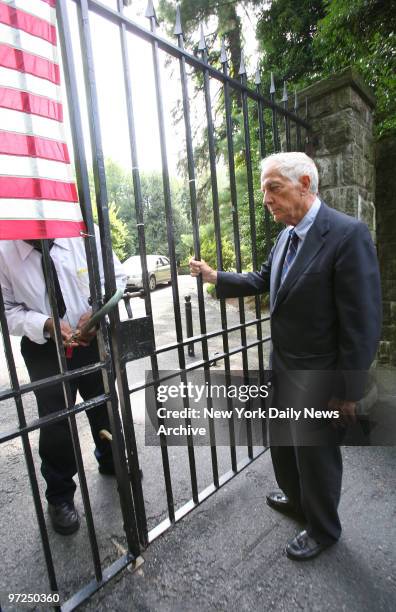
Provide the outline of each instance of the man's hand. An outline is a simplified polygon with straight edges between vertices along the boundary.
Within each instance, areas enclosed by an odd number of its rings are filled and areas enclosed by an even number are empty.
[[[77,347],[78,343],[72,339],[73,337],[73,331],[67,322],[60,320],[60,327],[63,344],[64,346]],[[44,325],[44,332],[47,332],[55,342],[55,327],[53,318],[48,318]]]
[[[337,398],[333,398],[329,401],[328,406],[330,410],[338,410],[340,415],[340,424],[345,426],[350,425],[356,423],[357,418],[356,415],[356,402],[336,399]],[[336,423],[336,421],[333,422]]]
[[[217,271],[213,270],[203,259],[199,261],[192,258],[189,261],[189,263],[191,276],[196,277],[201,274],[203,282],[208,282],[216,284],[217,280]]]
[[[89,310],[80,317],[77,327],[75,338],[78,345],[85,347],[89,346],[89,345],[97,333],[96,327],[94,327],[82,334],[81,331],[84,326],[90,318],[92,314],[92,310]]]

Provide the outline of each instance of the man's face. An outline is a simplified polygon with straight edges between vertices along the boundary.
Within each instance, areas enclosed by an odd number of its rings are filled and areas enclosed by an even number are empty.
[[[263,173],[261,177],[261,190],[264,196],[264,202],[276,222],[281,222],[287,225],[296,225],[303,215],[304,203],[302,195],[306,190],[303,181],[296,184],[289,179],[279,174],[275,166],[269,166]],[[300,177],[303,179],[309,177]]]

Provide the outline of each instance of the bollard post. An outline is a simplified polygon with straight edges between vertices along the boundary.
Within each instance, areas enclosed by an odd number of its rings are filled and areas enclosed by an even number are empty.
[[[187,295],[184,299],[185,299],[185,307],[186,323],[187,337],[189,338],[193,336],[193,326],[192,311],[191,296]],[[195,352],[194,343],[186,345],[188,346],[188,356],[195,356]]]

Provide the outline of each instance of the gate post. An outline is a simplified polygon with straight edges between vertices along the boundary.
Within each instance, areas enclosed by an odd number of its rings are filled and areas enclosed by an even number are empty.
[[[332,207],[362,220],[367,224],[375,241],[374,179],[375,175],[373,133],[373,111],[375,104],[374,95],[355,69],[347,68],[300,91],[298,95],[300,108],[307,106],[307,121],[312,125],[312,132],[305,151],[315,160],[318,167],[320,179],[320,196]]]

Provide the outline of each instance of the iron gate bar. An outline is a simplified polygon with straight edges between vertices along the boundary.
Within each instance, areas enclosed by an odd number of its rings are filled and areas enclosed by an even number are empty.
[[[240,346],[230,349],[228,353],[217,353],[206,361],[204,360],[200,360],[188,365],[184,370],[184,372],[188,372],[209,364],[216,363],[220,360],[222,360],[229,355],[237,354],[243,350],[252,348],[261,343],[269,342],[271,340],[271,336],[267,336],[261,340],[252,341],[246,344],[246,346]],[[170,379],[179,377],[182,371],[176,371],[171,374],[165,375],[155,381],[135,385],[131,388],[131,392],[135,392],[153,386]]]
[[[264,117],[264,106],[262,101],[260,98],[257,102],[257,110],[259,125],[260,158],[263,159],[266,157],[265,122]],[[263,205],[264,211],[265,239],[265,248],[266,256],[268,259],[272,246],[271,242],[270,223],[270,217],[268,208]],[[255,77],[256,91],[259,95],[261,91],[261,81],[259,69],[257,69]]]
[[[195,56],[164,39],[155,33],[150,31],[116,11],[103,4],[97,0],[87,0],[87,4],[92,11],[100,15],[110,21],[116,24],[123,22],[127,30],[135,34],[146,41],[151,42],[156,41],[158,44],[158,48],[178,59],[183,56],[188,64],[202,71],[207,70],[211,76],[222,82],[227,80],[231,87],[241,92],[246,91],[251,99],[257,100],[261,99],[267,108],[274,108],[283,117],[286,113],[292,119],[308,129],[310,128],[309,123],[301,118],[296,116],[290,111],[284,109],[272,100],[260,95],[254,90],[248,87],[244,87],[239,81],[230,77],[225,77],[222,72],[207,64]],[[77,5],[83,0],[71,0]]]
[[[66,417],[86,411],[98,406],[105,401],[109,399],[109,395],[100,395],[93,399],[85,401],[71,408],[59,411],[33,421],[28,425],[22,428],[20,428],[0,434],[0,443],[6,442],[14,439],[18,437],[23,433],[30,433],[46,426],[55,424],[65,419]]]
[[[98,257],[94,237],[94,231],[88,175],[82,126],[78,100],[77,82],[74,65],[69,24],[65,0],[58,0],[57,5],[57,13],[60,35],[69,112],[72,132],[78,190],[83,212],[89,235],[85,242],[91,291],[93,299],[93,308],[101,306],[101,291],[99,275]],[[128,548],[136,557],[139,553],[139,546],[132,498],[124,453],[119,450],[124,447],[121,437],[121,425],[118,413],[117,393],[110,359],[107,369],[102,372],[105,392],[110,394],[111,400],[107,407],[115,441],[112,448],[117,478],[120,502]],[[100,321],[99,347],[101,359],[110,354],[110,343],[104,319]]]
[[[302,150],[301,135],[301,127],[299,123],[297,123],[295,127],[296,133],[296,148],[297,152]],[[298,110],[299,106],[298,105],[298,100],[297,91],[295,88],[294,103],[294,112],[297,117],[298,115]]]
[[[241,249],[239,231],[238,203],[236,185],[232,121],[231,105],[230,86],[227,80],[223,85],[224,102],[226,117],[226,130],[229,174],[233,230],[234,245],[236,260],[236,266],[237,272],[242,272]],[[245,346],[247,342],[245,309],[243,296],[238,298],[241,342],[242,346]],[[223,39],[222,44],[220,60],[222,64],[223,74],[228,77],[228,64],[224,41]],[[243,368],[245,375],[248,367],[247,351],[242,352]],[[248,441],[252,438],[248,436]]]
[[[142,205],[142,195],[136,141],[134,113],[130,72],[130,66],[128,54],[128,46],[126,36],[125,24],[121,21],[119,26],[121,53],[124,77],[124,84],[127,112],[128,128],[134,190],[136,221],[138,232],[138,238],[142,272],[143,285],[146,315],[152,317],[152,309],[147,266],[144,221]],[[147,519],[144,504],[143,493],[140,475],[138,486],[139,493],[135,502],[137,519],[139,528],[140,538],[143,547],[147,547],[148,541]],[[158,372],[158,366],[156,358],[151,357],[152,372]],[[118,9],[121,15],[124,7],[122,0],[118,0]],[[126,370],[125,372],[126,384],[125,393],[129,394]],[[134,451],[137,453],[136,442]],[[155,337],[154,339],[154,349],[155,347]]]
[[[164,115],[162,99],[162,86],[159,65],[158,48],[158,44],[154,39],[152,42],[152,54],[156,95],[157,115],[159,131],[162,166],[163,189],[165,208],[167,232],[167,239],[169,252],[172,286],[173,306],[177,342],[183,341],[183,332],[181,322],[181,315],[177,277],[177,271],[175,249],[173,215],[170,187]],[[189,433],[187,436],[187,448],[189,460],[190,476],[193,499],[197,500],[198,490],[193,436]],[[185,365],[185,355],[183,347],[178,347],[178,356],[181,380],[187,385],[187,380],[184,375]],[[156,27],[156,19],[153,7],[149,5],[146,15],[150,22],[150,26],[151,32],[155,33]],[[183,397],[183,407],[189,409],[189,397]],[[185,424],[190,432],[191,418],[185,417]]]
[[[201,34],[198,49],[201,53],[202,60],[205,65],[205,69],[203,73],[204,81],[203,80],[207,124],[208,144],[211,180],[212,205],[214,224],[214,230],[216,242],[217,268],[223,270],[222,246],[217,177],[216,156],[210,87],[210,73],[209,69],[207,48],[202,25],[201,23]],[[229,346],[227,328],[227,316],[225,299],[220,297],[220,313],[222,332],[222,338],[224,354],[226,357],[229,370]],[[212,419],[209,419],[209,424],[212,447],[212,462],[214,481],[215,486],[219,487],[219,481],[217,456],[214,426]]]
[[[189,344],[189,343],[200,342],[203,340],[204,336],[200,334],[187,339],[180,343],[170,344],[160,346],[156,351],[157,354],[174,349],[179,345],[185,346]],[[229,333],[240,330],[243,327],[248,327],[256,324],[260,322],[266,322],[270,320],[270,316],[266,316],[259,319],[255,319],[249,320],[244,323],[236,324],[227,328]],[[221,328],[220,330],[215,330],[211,332],[207,332],[205,335],[206,338],[212,338],[220,335],[224,332]]]
[[[286,145],[286,149],[287,151],[291,151],[291,144],[290,125],[290,121],[288,115],[284,116],[285,127]],[[286,81],[284,81],[283,93],[282,100],[284,107],[285,110],[289,109],[288,108],[288,97]]]
[[[197,201],[195,175],[195,169],[191,125],[190,110],[187,78],[185,64],[185,56],[179,58],[180,77],[181,81],[186,142],[189,184],[191,216],[193,231],[193,243],[195,256],[199,261],[201,257],[199,229],[199,219],[197,209]],[[206,323],[205,304],[202,278],[200,274],[196,279],[201,337],[202,354],[205,362],[204,371],[205,384],[210,385],[211,378],[209,361],[208,338]],[[180,15],[180,7],[177,5],[176,14],[176,23],[174,33],[177,37],[179,48],[184,49],[182,25]],[[236,465],[235,460],[235,448],[233,426],[233,419],[230,419],[230,427],[231,459],[233,467]],[[196,495],[193,499],[196,504],[198,501],[198,490]],[[212,407],[212,402],[208,399],[207,401],[208,407]],[[194,342],[188,343],[193,346]]]
[[[110,311],[109,315],[111,334],[111,341],[117,380],[119,402],[122,416],[125,435],[123,440],[120,420],[115,398],[112,406],[111,417],[116,424],[113,435],[113,449],[114,461],[118,484],[123,493],[120,499],[124,507],[123,515],[129,549],[136,557],[139,553],[138,528],[134,508],[138,502],[137,497],[142,497],[141,482],[134,428],[131,412],[126,374],[125,365],[118,352],[118,341],[120,321],[118,309]],[[106,181],[95,78],[89,19],[88,6],[86,0],[80,0],[78,14],[87,102],[89,111],[88,115],[91,140],[94,180],[102,248],[103,266],[106,287],[106,291],[112,296],[116,288],[109,217]],[[125,443],[129,472],[129,475],[124,450],[124,439]],[[132,484],[132,492],[130,485],[130,477]],[[114,387],[114,399],[116,394]]]
[[[67,417],[69,424],[79,480],[83,504],[85,513],[92,558],[94,567],[95,577],[99,582],[102,578],[102,571],[91,506],[86,479],[78,433],[75,413],[71,410],[71,414]],[[61,374],[67,371],[67,362],[63,344],[60,326],[60,321],[55,292],[48,241],[41,240],[46,285],[50,303],[52,317],[54,321],[55,331],[55,340],[58,358],[59,368]],[[65,403],[68,410],[72,409],[74,404],[70,385],[69,381],[63,381],[62,385],[65,398]]]
[[[97,581],[93,580],[87,584],[64,603],[60,608],[61,612],[71,612],[74,610],[87,600],[96,592],[114,577],[131,564],[136,558],[129,552],[123,555],[109,566],[103,570],[103,577],[102,581],[98,583]]]
[[[63,380],[71,380],[78,377],[92,373],[106,367],[106,363],[97,362],[93,364],[65,372],[64,375],[59,374],[29,383],[24,384],[19,386],[17,391],[10,389],[0,392],[0,401],[12,398],[17,394],[23,394],[57,384]]]
[[[271,71],[270,97],[270,100],[272,104],[272,130],[273,144],[274,152],[279,152],[280,150],[279,136],[277,122],[277,111],[281,108],[275,104],[275,83],[273,74]]]
[[[265,121],[264,120],[264,108],[262,100],[257,100],[256,104],[259,126],[260,159],[264,159],[266,156]],[[265,241],[265,254],[268,259],[272,246],[271,242],[270,221],[269,209],[263,203],[264,215]],[[259,71],[257,68],[255,76],[256,92],[260,93],[261,80]],[[267,433],[267,424],[263,419],[262,424],[263,441],[268,442]],[[263,365],[263,369],[260,369],[259,379],[260,377],[260,384],[265,384],[264,375],[264,363]],[[262,333],[262,327],[260,323],[260,329]],[[261,172],[260,174],[260,183],[261,181]],[[261,308],[260,310],[260,319],[261,317]],[[269,320],[270,316],[266,319]]]
[[[19,381],[15,364],[5,311],[3,296],[0,285],[0,322],[10,382],[15,392],[14,398],[17,411],[17,415],[20,429],[17,434],[22,438],[22,442],[29,480],[32,491],[35,510],[37,518],[50,587],[51,590],[57,592],[58,588],[56,576],[48,535],[38,484],[30,442],[27,432],[24,431],[26,427],[26,420],[22,398],[19,392]],[[0,439],[0,443],[8,441]]]
[[[265,453],[269,449],[266,448],[258,450],[253,448],[253,458],[246,457],[239,461],[237,465],[237,471],[231,470],[220,476],[218,487],[212,484],[199,493],[198,505],[199,505],[215,493],[222,487],[239,474],[255,460]],[[149,532],[149,543],[150,543],[167,531],[172,526],[167,518]],[[176,511],[176,521],[180,520],[186,516],[197,507],[197,505],[189,501]]]
[[[127,110],[127,115],[134,190],[136,221],[141,262],[146,315],[152,317],[152,310],[151,299],[148,281],[148,275],[146,255],[145,228],[143,210],[143,205],[137,148],[130,69],[125,22],[120,21],[120,36],[121,50],[124,72],[124,82]],[[174,517],[174,505],[166,437],[161,432],[160,436],[161,444],[161,454],[167,499],[168,514]],[[138,523],[143,534],[144,543],[145,547],[148,541],[147,526],[143,496],[142,494],[137,506],[138,510],[137,515]],[[155,352],[150,358],[152,371],[154,380],[158,379],[159,375],[158,362]],[[124,7],[122,2],[118,0],[118,8],[121,15]]]
[[[251,244],[252,264],[254,270],[258,269],[255,208],[252,164],[251,155],[251,146],[248,107],[248,103],[246,91],[242,93],[242,106],[244,129],[246,168],[248,188],[249,215],[250,221]],[[262,382],[264,382],[263,378],[264,368],[263,350],[262,345],[258,344],[258,357],[260,377]],[[261,306],[260,295],[255,295],[255,306],[256,320],[261,319]],[[247,81],[246,69],[242,60],[240,71],[239,70],[241,81],[245,86]],[[262,340],[262,328],[260,323],[257,323],[256,327],[258,340]],[[263,430],[263,443],[265,447],[265,435]],[[263,407],[263,399],[261,401]]]

